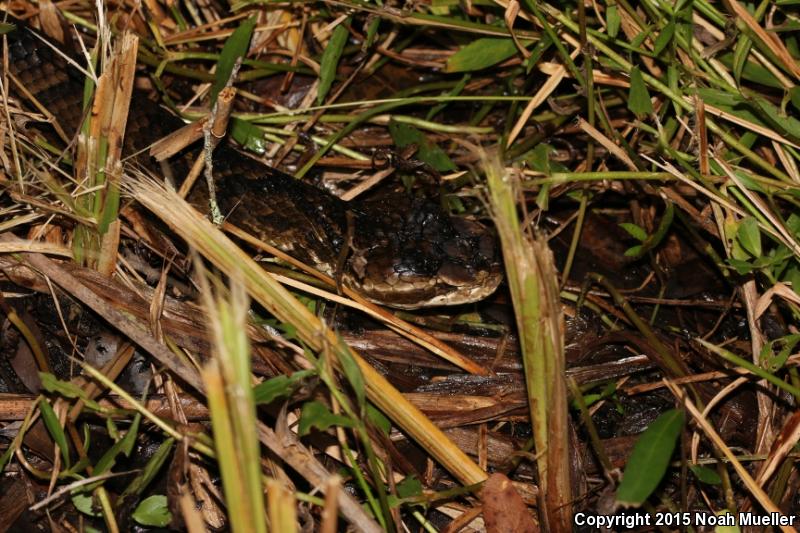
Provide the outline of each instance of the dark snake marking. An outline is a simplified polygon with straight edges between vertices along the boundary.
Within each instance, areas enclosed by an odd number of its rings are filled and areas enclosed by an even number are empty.
[[[502,272],[494,234],[475,221],[448,216],[432,201],[399,194],[374,200],[345,202],[322,190],[243,155],[232,148],[222,145],[214,151],[213,165],[219,206],[228,221],[350,287],[374,302],[403,309],[474,302],[491,294],[502,280]],[[17,21],[12,21],[17,27],[6,35],[10,71],[41,104],[52,113],[67,136],[74,136],[83,117],[84,75],[43,41],[36,31]],[[125,136],[124,154],[131,154],[147,148],[150,144],[184,125],[183,121],[147,98],[143,93],[134,91]],[[147,155],[139,155],[136,162],[148,168],[158,168]],[[204,211],[203,192],[192,194],[190,199]],[[9,90],[23,103],[26,97],[15,93],[15,84],[9,83]],[[348,248],[344,265],[339,265],[343,246]]]

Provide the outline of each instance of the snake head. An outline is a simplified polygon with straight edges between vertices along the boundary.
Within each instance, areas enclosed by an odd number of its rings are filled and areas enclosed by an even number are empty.
[[[369,241],[362,239],[354,244],[350,264],[351,276],[347,283],[372,300],[395,308],[410,309],[442,305],[454,305],[475,302],[493,293],[502,279],[502,270],[496,236],[492,231],[476,221],[447,215],[435,204],[427,200],[394,198],[370,207],[370,212],[382,214],[376,221],[373,215],[368,223],[362,218],[359,222],[371,226],[359,228],[359,235],[369,235]]]

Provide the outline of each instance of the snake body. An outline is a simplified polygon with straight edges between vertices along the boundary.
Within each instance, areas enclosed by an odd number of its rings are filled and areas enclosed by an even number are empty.
[[[224,143],[214,151],[213,165],[218,204],[229,222],[344,283],[372,301],[397,308],[410,309],[438,305],[462,304],[479,300],[494,292],[502,277],[494,234],[473,220],[448,216],[434,202],[401,194],[369,200],[345,202],[335,196],[246,156]],[[55,49],[63,48],[22,23],[13,20],[15,27],[5,37],[8,53],[8,72],[11,76],[10,92],[30,108],[47,109],[69,139],[76,134],[84,116],[83,99],[86,75]],[[147,98],[144,93],[134,91],[125,132],[125,153],[138,153],[160,138],[184,125],[183,121]],[[138,155],[137,162],[150,168],[157,168],[148,155]]]

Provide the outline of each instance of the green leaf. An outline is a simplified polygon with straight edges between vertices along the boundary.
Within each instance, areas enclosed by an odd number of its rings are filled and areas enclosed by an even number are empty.
[[[738,39],[734,48],[733,57],[733,66],[732,68],[736,82],[740,83],[742,74],[747,63],[750,50],[752,46],[752,41],[745,35],[741,35],[739,39]]]
[[[621,22],[621,18],[619,13],[619,9],[616,3],[613,3],[608,6],[606,14],[607,32],[612,39],[617,37],[620,28]]]
[[[529,162],[531,169],[542,173],[547,176],[549,176],[551,172],[550,157],[554,150],[552,146],[546,143],[539,143],[534,149],[530,151],[530,155],[525,159]]]
[[[372,47],[380,25],[381,19],[379,16],[374,16],[374,18],[368,18],[368,28],[366,34],[366,38],[362,45],[362,51],[365,52],[369,50]]]
[[[453,171],[457,168],[444,151],[440,149],[437,145],[429,141],[425,135],[418,129],[410,125],[392,120],[389,124],[389,131],[392,138],[397,147],[402,149],[413,144],[418,147],[415,157],[421,161],[426,163],[439,172],[448,172]]]
[[[301,411],[301,415],[298,430],[299,435],[302,436],[309,434],[312,428],[316,428],[320,431],[324,431],[332,426],[353,427],[354,425],[353,421],[344,416],[334,414],[323,404],[317,401],[312,401],[304,404]]]
[[[349,349],[340,338],[343,348],[340,352],[339,360],[343,372],[356,396],[357,404],[360,410],[365,407],[366,388],[363,375],[358,365],[352,355]]]
[[[626,251],[625,255],[629,257],[640,257],[657,247],[663,240],[667,234],[674,217],[674,206],[672,202],[666,201],[666,207],[658,226],[653,234],[646,237],[641,246],[634,246]]]
[[[682,410],[674,409],[662,414],[644,431],[637,441],[625,468],[622,480],[617,490],[616,500],[620,505],[638,507],[648,498],[660,483],[665,474],[684,423],[684,414]]]
[[[800,86],[793,86],[789,91],[790,101],[795,108],[800,111]]]
[[[139,495],[157,475],[167,458],[169,458],[175,439],[173,438],[167,438],[161,444],[154,454],[150,458],[145,466],[137,476],[125,489],[119,498],[123,499],[130,495]]]
[[[598,401],[602,399],[601,394],[597,393],[592,393],[583,395],[583,405],[588,408],[589,407]],[[573,401],[573,409],[580,410],[580,405],[577,399]]]
[[[39,404],[41,414],[45,425],[51,436],[59,447],[65,465],[68,469],[70,464],[69,451],[66,437],[57,416],[49,403],[45,398],[41,398]]]
[[[266,143],[264,139],[263,131],[251,122],[235,117],[231,117],[230,124],[230,133],[234,140],[246,149],[259,155],[263,155],[266,150]]]
[[[43,388],[49,392],[61,395],[67,398],[79,399],[83,401],[86,406],[97,411],[103,411],[102,407],[96,402],[88,398],[85,392],[78,386],[70,382],[59,380],[52,374],[44,372],[38,372]]]
[[[210,97],[211,107],[215,104],[219,93],[226,85],[233,71],[234,66],[239,59],[244,57],[247,52],[256,22],[255,18],[251,17],[243,21],[225,42],[216,66],[215,76],[215,80],[210,91]]]
[[[164,495],[153,495],[143,500],[137,507],[131,515],[133,519],[141,525],[153,527],[165,527],[172,521],[172,516],[168,508],[167,497]]]
[[[653,113],[653,108],[649,93],[646,86],[639,68],[634,66],[630,74],[630,88],[628,104],[628,109],[639,117]]]
[[[0,22],[0,35],[6,34],[16,29],[16,25],[12,23]]]
[[[643,242],[648,239],[648,235],[644,228],[636,224],[632,223],[620,223],[619,225],[627,232],[633,237],[641,242]]]
[[[413,475],[409,475],[396,485],[397,494],[402,498],[406,498],[420,496],[423,494],[423,484]]]
[[[391,429],[391,421],[380,411],[374,406],[369,401],[366,405],[366,413],[368,421],[380,430],[387,436],[389,436]]]
[[[764,98],[759,96],[754,96],[753,100],[766,117],[771,124],[796,139],[800,139],[800,120],[784,113],[777,107]]]
[[[654,49],[653,53],[657,56],[665,49],[667,45],[671,42],[675,32],[676,25],[674,20],[671,20],[659,34],[654,43]]]
[[[792,212],[786,220],[786,226],[796,237],[800,236],[800,216]]]
[[[280,375],[265,381],[254,387],[254,400],[256,404],[269,404],[281,397],[288,397],[298,389],[302,384],[303,380],[316,374],[315,370],[303,370],[294,373],[290,376]]]
[[[790,283],[792,288],[796,294],[800,295],[800,268],[794,265],[789,267],[783,277],[783,281]]]
[[[753,265],[746,261],[739,259],[733,258],[729,258],[728,263],[736,270],[737,274],[742,275],[747,275],[753,271]]]
[[[116,462],[116,457],[121,453],[129,457],[135,443],[141,419],[141,414],[137,413],[134,417],[133,421],[128,431],[123,438],[118,441],[106,451],[104,455],[100,458],[95,466],[93,473],[95,475],[99,475],[108,471],[113,467]]]
[[[762,66],[751,61],[746,61],[741,74],[741,79],[758,83],[770,87],[778,89],[784,89],[783,84],[776,78],[774,74]],[[717,57],[721,63],[727,67],[732,69],[734,60],[733,53],[727,53]]]
[[[768,342],[762,348],[760,356],[761,366],[771,373],[775,373],[783,367],[797,344],[800,342],[800,334],[792,334]],[[780,351],[775,353],[776,348]]]
[[[754,107],[752,102],[739,95],[734,95],[720,90],[701,88],[696,91],[697,95],[706,103],[731,114],[736,117],[762,127],[769,128],[771,127],[770,123],[764,119],[763,114],[757,111]]]
[[[96,517],[102,516],[100,512],[95,510],[94,505],[93,497],[91,493],[83,492],[79,492],[71,495],[71,501],[77,510],[89,516]]]
[[[487,37],[474,40],[449,57],[446,64],[445,72],[451,73],[475,71],[487,68],[510,58],[519,52],[517,47],[512,38],[501,38]],[[527,47],[532,41],[521,41],[522,45]]]
[[[737,240],[744,250],[754,257],[758,258],[762,255],[761,236],[759,226],[755,218],[751,217],[747,217],[740,222],[736,236]]]
[[[627,249],[624,253],[624,257],[633,257],[637,258],[642,256],[646,252],[645,248],[641,245],[636,245]]]
[[[339,62],[349,35],[349,28],[351,21],[350,16],[335,27],[323,54],[320,63],[320,70],[318,91],[317,98],[317,104],[321,105],[324,101],[335,79],[336,74]]]
[[[717,485],[721,484],[721,479],[717,472],[710,468],[699,465],[689,465],[690,469],[698,480],[703,483],[711,485]]]

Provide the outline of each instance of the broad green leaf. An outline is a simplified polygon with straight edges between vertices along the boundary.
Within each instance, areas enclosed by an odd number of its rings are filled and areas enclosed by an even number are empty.
[[[800,236],[800,216],[792,212],[786,220],[786,227],[796,236]]]
[[[800,295],[800,270],[798,267],[793,265],[786,272],[783,277],[783,281],[790,283],[792,288],[794,292]]]
[[[753,99],[757,106],[770,123],[796,139],[800,139],[800,120],[784,113],[776,106],[772,104],[764,98],[759,96],[754,96]]]
[[[315,370],[303,370],[294,373],[290,376],[280,375],[269,379],[261,383],[254,387],[254,400],[256,404],[269,404],[281,397],[288,397],[302,385],[303,380],[316,374]]]
[[[167,497],[164,495],[153,495],[143,500],[134,511],[131,516],[135,521],[144,526],[157,527],[166,527],[173,518],[168,508]]]
[[[399,483],[396,486],[397,494],[402,498],[407,498],[417,496],[421,496],[423,493],[423,484],[413,475],[409,475]]]
[[[59,447],[65,465],[68,469],[70,464],[69,454],[69,450],[66,437],[57,417],[52,407],[46,399],[42,397],[39,403],[40,411],[45,425],[51,436]]]
[[[625,468],[622,480],[617,490],[616,500],[621,506],[639,507],[652,493],[660,483],[666,472],[684,422],[684,414],[682,410],[674,409],[662,414],[644,431],[637,441]]]
[[[800,112],[800,86],[793,86],[789,91],[790,101],[795,108]]]
[[[732,111],[735,106],[746,105],[748,101],[740,95],[731,93],[717,89],[705,88],[698,88],[696,91],[697,95],[700,96],[705,103],[721,108],[727,111]]]
[[[40,372],[39,375],[43,388],[49,392],[56,393],[68,398],[79,399],[83,399],[85,395],[84,391],[78,386],[70,382],[60,380],[50,373]]]
[[[0,35],[6,34],[16,29],[16,25],[12,23],[0,22]]]
[[[389,131],[395,144],[401,149],[413,144],[418,147],[415,158],[429,165],[434,169],[440,172],[448,172],[456,170],[456,166],[450,159],[444,151],[440,149],[437,145],[429,141],[425,135],[419,130],[413,126],[392,120],[389,124]]]
[[[349,28],[351,21],[350,16],[335,27],[323,53],[320,63],[320,70],[318,91],[317,98],[317,104],[321,105],[324,101],[335,79],[336,74],[339,62],[349,35]]]
[[[72,502],[77,510],[89,516],[96,517],[102,516],[100,512],[95,510],[92,494],[87,492],[79,492],[71,495]]]
[[[792,334],[768,342],[763,346],[760,356],[761,366],[771,373],[774,373],[783,367],[796,346],[800,340],[800,334]],[[776,349],[779,352],[775,353]]]
[[[510,58],[519,52],[517,47],[512,38],[501,38],[488,37],[477,39],[468,44],[447,59],[445,71],[451,73],[475,71],[487,68]],[[523,46],[528,46],[532,41],[521,41]]]
[[[642,245],[636,245],[627,249],[624,253],[624,257],[636,257],[636,258],[640,257],[644,254],[646,250]]]
[[[298,427],[298,435],[303,436],[309,434],[312,428],[316,428],[321,431],[325,431],[332,426],[353,427],[354,422],[345,416],[333,414],[325,405],[317,401],[311,401],[304,404],[301,411],[300,421]]]
[[[759,226],[755,218],[751,217],[747,217],[740,222],[737,232],[737,240],[744,250],[754,257],[759,257],[762,255],[761,236]]]
[[[80,387],[70,382],[59,380],[52,374],[44,372],[38,372],[43,388],[49,392],[58,394],[67,398],[79,399],[83,401],[86,406],[97,411],[103,411],[102,407],[96,402],[90,399]]]
[[[636,224],[632,223],[621,223],[618,225],[633,237],[643,243],[648,237],[648,235],[644,228]]]
[[[741,72],[741,79],[758,83],[770,87],[778,89],[782,89],[783,85],[771,72],[762,66],[751,61],[746,61]],[[732,69],[734,68],[734,53],[725,53],[716,57],[725,66]]]
[[[215,105],[218,94],[226,85],[233,71],[235,64],[239,59],[244,57],[247,52],[256,22],[255,18],[251,17],[242,22],[226,41],[220,54],[215,73],[215,80],[210,91],[210,96],[211,106]]]
[[[409,504],[409,502],[403,500],[406,498],[418,498],[422,496],[422,486],[418,479],[415,476],[411,475],[396,485],[397,495],[389,495],[387,500],[390,507],[395,508]],[[411,505],[424,505],[419,503],[414,503]]]
[[[733,258],[729,258],[728,263],[736,270],[737,274],[742,275],[747,275],[753,271],[753,265],[747,261],[739,259]]]
[[[616,3],[613,3],[608,6],[606,14],[607,32],[612,39],[617,37],[620,28],[621,22],[621,18],[619,13],[619,9]]]
[[[141,419],[141,414],[137,413],[126,435],[107,450],[104,455],[100,458],[95,466],[93,473],[95,475],[99,475],[108,471],[115,465],[117,456],[121,453],[129,457],[135,443]]]
[[[259,155],[263,155],[266,150],[266,146],[263,131],[249,121],[243,120],[235,117],[231,117],[230,124],[230,133],[234,140],[246,149]]]
[[[717,485],[721,484],[721,479],[715,470],[701,465],[689,465],[690,469],[697,479],[703,483],[711,485]]]
[[[542,173],[547,176],[549,176],[551,172],[550,157],[554,150],[552,146],[545,143],[539,143],[534,149],[530,151],[530,155],[526,159],[530,164],[531,169],[535,170]]]
[[[647,115],[653,112],[653,108],[649,93],[646,86],[639,68],[634,66],[630,74],[630,88],[628,104],[628,109],[638,116],[642,116]]]
[[[671,20],[664,28],[659,34],[654,43],[654,48],[653,52],[657,57],[665,49],[667,45],[671,42],[675,32],[676,25],[674,20]]]

